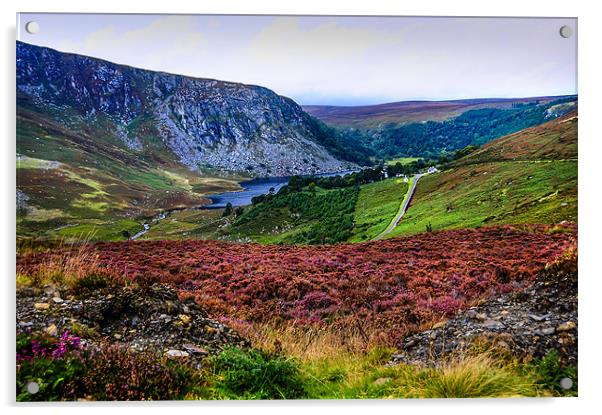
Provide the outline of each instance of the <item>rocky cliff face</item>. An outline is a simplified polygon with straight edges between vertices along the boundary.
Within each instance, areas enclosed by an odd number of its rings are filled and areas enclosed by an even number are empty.
[[[147,136],[136,127],[142,123],[151,126],[166,147],[184,164],[193,169],[208,167],[224,170],[239,171],[261,176],[273,176],[327,172],[343,170],[354,166],[350,163],[335,159],[321,143],[309,116],[293,101],[263,87],[188,77],[139,69],[84,56],[63,53],[50,49],[17,42],[17,97],[26,97],[34,106],[34,110],[53,115],[54,119],[68,124],[73,122],[73,114],[86,123],[109,124],[109,132],[120,140],[130,151],[145,152],[150,145]],[[69,113],[69,121],[60,117]]]

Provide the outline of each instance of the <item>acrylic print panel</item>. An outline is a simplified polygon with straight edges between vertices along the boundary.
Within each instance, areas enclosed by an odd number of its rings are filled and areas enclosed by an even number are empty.
[[[17,63],[17,184],[16,399],[20,401],[94,400],[295,399],[573,396],[577,394],[577,162],[576,18],[506,18],[26,14],[18,15]]]

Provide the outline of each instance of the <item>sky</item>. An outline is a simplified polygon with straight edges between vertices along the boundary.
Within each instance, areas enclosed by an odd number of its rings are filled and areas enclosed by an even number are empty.
[[[577,20],[572,18],[478,18],[279,16],[57,14],[21,13],[17,20],[17,38],[22,41],[63,51],[81,54],[151,70],[265,86],[304,105],[363,105],[410,100],[444,100],[470,98],[516,97],[576,94]],[[24,28],[29,20],[39,23],[39,33],[29,35]],[[560,37],[559,30],[564,24],[573,28],[573,37]]]

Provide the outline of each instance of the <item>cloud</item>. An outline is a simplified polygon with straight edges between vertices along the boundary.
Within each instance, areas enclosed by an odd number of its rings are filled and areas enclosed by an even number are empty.
[[[575,42],[558,36],[557,28],[562,24],[575,24],[571,19],[506,19],[331,17],[213,16],[110,17],[101,25],[77,35],[62,35],[59,49],[98,57],[142,68],[265,86],[303,103],[372,103],[411,99],[450,99],[476,97],[503,97],[571,93],[575,91]]]
[[[300,18],[290,17],[277,17],[256,36],[251,40],[247,53],[255,58],[264,59],[269,62],[294,61],[300,59],[307,61],[315,61],[360,58],[365,51],[373,47],[386,45],[391,46],[402,41],[402,32],[391,33],[371,27],[353,26],[346,26],[335,20],[318,20],[319,24],[315,26],[305,28],[301,27]]]
[[[174,66],[178,61],[187,59],[193,54],[197,54],[203,51],[208,45],[206,37],[196,29],[194,16],[164,16],[156,19],[144,26],[128,30],[120,31],[114,24],[104,27],[89,34],[79,42],[69,41],[65,42],[61,45],[63,49],[87,55],[101,57],[118,63],[122,63],[149,69],[178,72]]]

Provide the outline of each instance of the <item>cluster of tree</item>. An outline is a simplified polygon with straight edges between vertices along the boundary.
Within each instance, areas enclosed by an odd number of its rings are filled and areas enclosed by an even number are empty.
[[[422,158],[405,164],[399,163],[391,165],[386,166],[387,177],[394,177],[402,175],[412,175],[417,173],[431,166],[439,165],[439,159],[426,159]]]
[[[488,108],[467,111],[452,119],[444,121],[430,121],[400,125],[390,124],[378,130],[363,130],[350,129],[338,131],[338,137],[345,139],[341,142],[348,148],[361,149],[367,157],[380,160],[396,157],[419,157],[437,159],[442,154],[448,154],[471,145],[481,145],[496,138],[533,126],[540,124],[548,120],[550,115],[548,110],[557,104],[576,101],[577,97],[567,97],[544,104],[538,101],[517,104],[508,109]]]
[[[259,203],[256,199],[253,208],[245,212],[233,224],[234,229],[244,233],[245,225],[254,222],[265,222],[272,221],[284,208],[294,219],[293,226],[299,226],[304,230],[292,234],[286,243],[312,244],[335,243],[347,240],[351,235],[353,227],[353,215],[359,191],[358,187],[335,189],[328,191],[318,191],[316,183],[310,182],[303,190],[282,192],[265,195]]]
[[[241,216],[245,209],[241,206],[234,208],[231,202],[228,202],[226,205],[222,214],[223,217],[227,217],[233,215],[233,213],[235,217]]]
[[[487,108],[468,111],[453,119],[441,122],[413,123],[382,131],[372,143],[373,149],[381,156],[412,156],[437,157],[442,151],[451,151],[471,145],[481,145],[498,137],[518,131],[525,128],[540,124],[546,121],[546,106],[532,104],[517,108],[505,109]]]
[[[373,164],[374,151],[367,147],[365,143],[366,141],[365,132],[352,129],[338,129],[328,126],[321,121],[313,117],[308,115],[308,121],[309,127],[317,141],[322,145],[336,158],[356,163],[362,166],[367,166]]]

